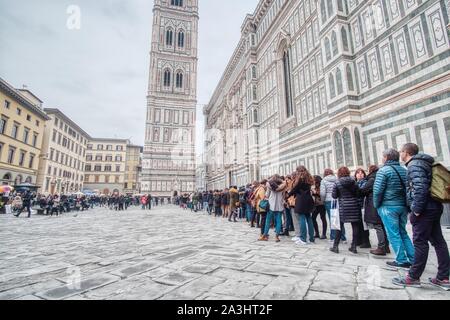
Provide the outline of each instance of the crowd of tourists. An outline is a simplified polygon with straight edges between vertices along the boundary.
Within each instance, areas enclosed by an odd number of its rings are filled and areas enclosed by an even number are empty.
[[[154,206],[163,205],[165,202],[170,203],[170,199],[155,197],[148,195],[137,196],[120,194],[104,195],[63,194],[45,195],[27,190],[22,191],[16,191],[0,194],[0,214],[12,214],[17,218],[24,212],[28,214],[29,219],[34,211],[40,215],[57,216],[71,212],[84,211],[98,207],[103,208],[107,208],[113,211],[124,211],[133,206],[142,206],[143,209],[150,209]]]
[[[348,167],[340,167],[336,174],[330,169],[325,170],[323,177],[311,175],[305,166],[299,166],[295,172],[286,176],[275,175],[267,179],[239,188],[232,186],[227,189],[184,195],[180,199],[180,206],[193,211],[204,210],[210,215],[226,218],[231,222],[240,219],[249,223],[250,227],[259,229],[259,241],[269,241],[271,229],[274,228],[274,240],[279,243],[282,238],[294,233],[292,241],[301,246],[313,245],[319,240],[330,239],[330,251],[339,255],[340,243],[347,243],[346,223],[351,225],[352,235],[348,250],[354,254],[358,254],[358,248],[371,249],[370,254],[376,256],[386,256],[392,252],[395,256],[395,261],[387,261],[387,268],[404,269],[409,271],[406,276],[393,279],[393,283],[398,285],[418,287],[427,263],[429,250],[429,242],[434,246],[439,264],[437,278],[428,279],[430,283],[445,289],[450,289],[449,278],[450,261],[447,243],[443,236],[441,224],[441,217],[443,213],[443,203],[449,203],[449,173],[446,168],[436,163],[431,156],[420,154],[417,145],[410,143],[404,146],[400,152],[393,149],[386,150],[383,155],[384,165],[380,167],[373,165],[366,170],[360,168],[352,175]],[[377,241],[375,247],[370,241],[370,230],[375,230]],[[408,217],[412,227],[413,242],[407,231]]]

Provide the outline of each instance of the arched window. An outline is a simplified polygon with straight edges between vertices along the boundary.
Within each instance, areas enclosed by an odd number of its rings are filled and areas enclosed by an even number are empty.
[[[344,12],[344,9],[343,0],[338,0],[338,11],[343,12]]]
[[[334,78],[332,74],[329,75],[328,83],[329,81],[330,98],[332,99],[336,97],[336,92],[335,87]]]
[[[341,29],[341,34],[343,46],[343,50],[345,51],[349,51],[349,46],[347,33],[345,28],[343,26]]]
[[[342,137],[341,135],[337,130],[334,135],[335,153],[336,167],[339,168],[343,166],[344,166],[344,159],[342,143]]]
[[[182,7],[183,5],[183,0],[171,0],[171,5],[174,6]]]
[[[325,0],[321,0],[320,7],[322,23],[324,24],[327,19],[327,15],[326,11]]]
[[[327,0],[328,8],[327,7],[328,11],[328,15],[329,17],[333,15],[334,11],[333,6],[333,1],[329,0]]]
[[[11,180],[11,175],[10,173],[6,173],[3,177],[2,181],[3,179],[6,183],[7,182]]]
[[[166,45],[168,46],[172,46],[173,44],[173,31],[170,29],[169,28],[166,32]]]
[[[333,30],[331,39],[333,54],[333,56],[336,56],[337,55],[339,51],[338,49],[337,36],[335,30],[334,32]]]
[[[168,69],[166,69],[164,73],[164,87],[170,87],[171,83],[171,71]]]
[[[336,79],[337,91],[338,95],[342,94],[343,92],[342,74],[340,68],[338,68],[336,72]]]
[[[360,166],[364,166],[363,160],[362,145],[360,133],[358,128],[355,128],[354,133],[355,143],[357,159],[357,165]]]
[[[178,36],[178,46],[179,48],[183,48],[184,46],[184,33],[183,31],[179,31]]]
[[[327,62],[331,60],[331,48],[330,41],[328,37],[326,37],[325,40],[325,50],[326,60]]]
[[[344,128],[342,136],[343,139],[344,151],[346,166],[350,167],[354,166],[352,142],[351,139],[351,135],[350,131],[346,128]]]
[[[183,73],[180,71],[178,71],[176,75],[176,88],[181,89],[183,86]]]
[[[354,84],[353,80],[352,71],[350,65],[347,65],[346,69],[347,83],[349,92],[350,91],[354,91]]]
[[[15,185],[20,185],[23,181],[23,179],[21,175],[18,175],[15,180]]]
[[[286,117],[289,118],[293,115],[292,91],[291,78],[291,73],[290,54],[288,49],[284,52],[283,57],[284,81],[285,90],[286,108]]]

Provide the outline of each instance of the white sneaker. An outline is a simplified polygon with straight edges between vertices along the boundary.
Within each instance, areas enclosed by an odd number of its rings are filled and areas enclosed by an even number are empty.
[[[306,245],[308,244],[300,239],[297,241],[296,240],[296,244],[301,245]]]
[[[301,239],[298,237],[293,237],[291,240],[295,242],[296,242]]]

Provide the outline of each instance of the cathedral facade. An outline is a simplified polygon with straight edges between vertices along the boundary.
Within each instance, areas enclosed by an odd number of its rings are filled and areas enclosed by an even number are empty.
[[[298,165],[305,165],[312,173],[322,175],[326,168],[336,169],[345,165],[352,169],[382,163],[382,151],[390,147],[399,148],[406,142],[415,142],[426,152],[450,168],[450,78],[449,1],[428,0],[260,0],[253,14],[247,16],[242,26],[241,39],[208,105],[204,109],[207,124],[205,146],[208,188],[213,189],[243,184],[268,177],[276,173],[284,175],[293,172]]]
[[[143,158],[142,187],[142,193],[150,193],[155,196],[171,196],[175,193],[193,192],[195,188],[195,123],[197,99],[197,67],[198,17],[198,0],[154,0],[153,21],[149,79],[145,145]]]

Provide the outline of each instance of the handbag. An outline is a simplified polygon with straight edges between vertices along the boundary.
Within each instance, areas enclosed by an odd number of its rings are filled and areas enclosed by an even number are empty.
[[[288,201],[288,206],[291,207],[295,207],[296,201],[296,197],[294,196],[292,196],[288,198],[287,203]]]
[[[259,204],[259,209],[260,207],[261,212],[268,212],[269,210],[269,201],[265,199],[263,200],[261,200]]]
[[[339,206],[339,202],[336,200],[335,199],[332,203],[332,205],[330,215],[331,230],[336,230],[340,231],[341,229],[340,219]]]

